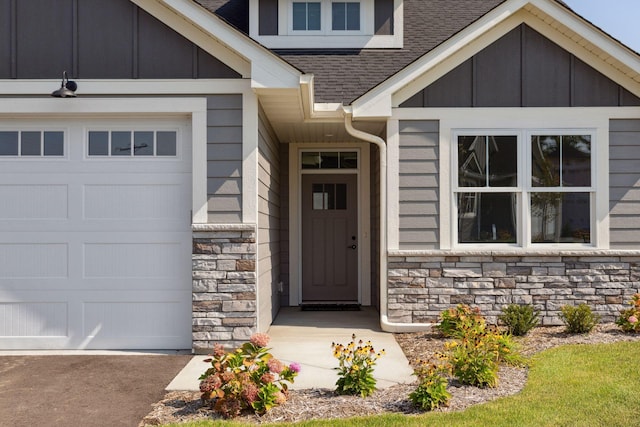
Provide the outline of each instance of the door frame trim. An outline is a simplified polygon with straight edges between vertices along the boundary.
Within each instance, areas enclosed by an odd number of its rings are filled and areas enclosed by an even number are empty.
[[[310,144],[290,143],[289,148],[289,275],[289,306],[299,306],[302,301],[302,255],[302,188],[301,183],[303,174],[324,174],[339,175],[357,173],[358,223],[358,239],[359,245],[362,250],[358,252],[358,303],[367,306],[371,305],[371,249],[370,196],[370,145],[366,143],[356,143],[332,144],[324,143]],[[314,170],[301,170],[301,152],[310,150],[325,151],[337,151],[354,150],[358,152],[358,170],[332,170],[328,171]]]

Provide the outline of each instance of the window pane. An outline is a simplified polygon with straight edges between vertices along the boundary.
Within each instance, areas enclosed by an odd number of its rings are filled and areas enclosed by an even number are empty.
[[[358,165],[358,161],[357,152],[341,152],[340,155],[340,169],[357,169]]]
[[[346,210],[347,208],[347,190],[346,192],[347,187],[346,184],[336,184],[336,207],[334,207],[338,210]]]
[[[53,131],[51,132],[44,132],[44,156],[64,156],[64,133],[57,131]]]
[[[321,161],[320,153],[316,152],[302,152],[302,169],[319,169]]]
[[[131,156],[131,132],[125,131],[114,131],[111,135],[111,156]]]
[[[532,136],[532,186],[537,187],[556,187],[560,185],[560,137],[556,136]]]
[[[347,4],[347,23],[346,21],[347,30],[356,31],[360,30],[360,3],[352,2]]]
[[[458,205],[458,243],[516,243],[517,239],[516,226],[517,198],[515,193],[458,193],[457,197]]]
[[[590,229],[591,225],[590,212],[590,193],[562,193],[553,192],[549,193],[531,193],[531,234],[533,243],[590,243]]]
[[[156,133],[156,156],[177,156],[177,133],[173,131],[160,131]]]
[[[41,156],[41,132],[25,131],[21,133],[21,156]]]
[[[517,143],[517,136],[490,136],[488,139],[489,148],[488,152],[489,158],[489,166],[488,170],[489,176],[489,187],[513,187],[517,186],[517,166],[518,162]]]
[[[0,156],[18,156],[18,132],[0,131]]]
[[[307,4],[303,3],[293,2],[293,30],[307,30]]]
[[[332,5],[332,30],[336,31],[345,30],[346,28],[346,3],[342,2],[334,2]]]
[[[321,28],[321,8],[320,3],[314,3],[307,3],[308,9],[308,24],[307,29],[311,31],[319,31]]]
[[[591,136],[562,136],[562,185],[569,187],[587,187],[591,186]]]
[[[325,195],[324,188],[323,184],[313,184],[312,189],[313,196],[312,199],[312,206],[313,210],[321,210],[325,209]]]
[[[339,152],[322,152],[321,154],[321,158],[320,169],[337,169],[339,166]]]
[[[140,132],[134,132],[134,155],[139,156],[152,156],[153,154],[154,143],[153,142],[153,132],[149,131],[143,131],[145,132],[138,131]]]
[[[517,187],[517,160],[518,156],[517,145],[517,136],[458,136],[458,162],[459,166],[458,185],[462,187]]]
[[[88,152],[89,156],[107,156],[109,152],[109,148],[108,132],[104,131],[93,131],[89,133],[89,148]]]

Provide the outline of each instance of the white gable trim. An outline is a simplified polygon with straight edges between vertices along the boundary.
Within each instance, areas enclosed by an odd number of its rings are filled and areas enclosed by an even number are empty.
[[[552,0],[508,0],[407,67],[356,100],[353,104],[354,117],[391,117],[393,108],[445,74],[522,23],[526,23],[614,81],[622,85],[633,94],[640,96],[640,56]],[[545,23],[535,13],[540,13],[547,17],[549,24]],[[603,52],[608,52],[608,58],[602,58]]]
[[[216,16],[190,0],[130,0],[135,4],[190,40],[238,72],[244,77],[252,79],[252,88],[298,88],[301,72],[223,21]]]

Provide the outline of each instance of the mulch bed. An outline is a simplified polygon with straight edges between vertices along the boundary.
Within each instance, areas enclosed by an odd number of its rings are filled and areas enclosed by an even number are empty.
[[[337,395],[333,390],[323,389],[292,390],[286,404],[276,407],[263,416],[245,415],[238,418],[239,421],[259,424],[279,422],[294,422],[315,419],[330,419],[372,415],[384,413],[416,414],[421,413],[413,407],[407,396],[417,387],[416,383],[397,385],[377,392],[365,399],[358,397]],[[625,334],[614,324],[600,324],[588,335],[572,335],[564,332],[564,327],[539,327],[529,332],[526,337],[519,339],[522,347],[521,352],[526,357],[547,349],[566,344],[584,344],[611,343],[621,341],[640,341],[640,334]],[[502,367],[499,372],[499,380],[497,388],[480,388],[462,385],[451,380],[448,389],[452,396],[449,406],[437,411],[459,411],[471,406],[487,402],[498,398],[515,394],[522,390],[527,380],[527,368]],[[170,392],[159,402],[154,405],[151,413],[144,418],[140,426],[154,425],[221,418],[200,401],[200,392]],[[445,339],[435,332],[395,334],[395,337],[411,364],[419,359],[427,359],[442,350]]]

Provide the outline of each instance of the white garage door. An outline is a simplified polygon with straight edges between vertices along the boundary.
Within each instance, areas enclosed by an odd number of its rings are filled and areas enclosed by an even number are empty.
[[[191,235],[190,231],[191,165],[190,133],[186,120],[164,118],[160,120],[143,119],[93,120],[0,120],[0,349],[168,349],[191,348]]]

